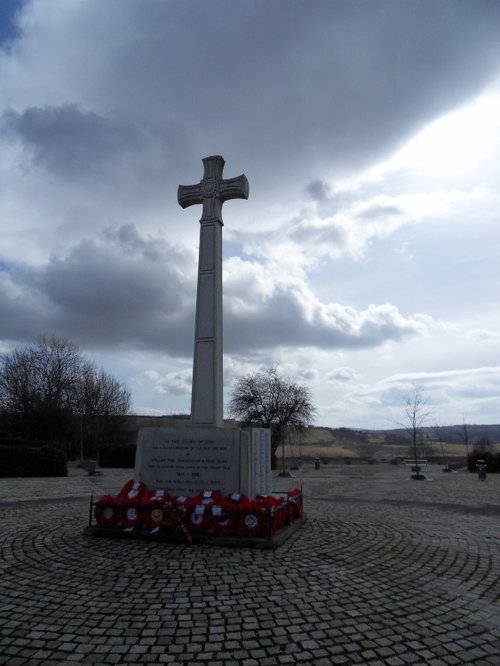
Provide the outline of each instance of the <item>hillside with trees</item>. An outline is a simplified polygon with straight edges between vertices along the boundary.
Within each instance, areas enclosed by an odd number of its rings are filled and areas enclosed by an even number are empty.
[[[333,428],[312,426],[306,429],[303,435],[290,433],[287,456],[296,459],[320,458],[333,461],[345,460],[358,461],[380,461],[400,460],[413,457],[413,439],[405,428],[382,430],[358,430],[346,428]],[[467,425],[467,447],[464,441],[464,424],[439,427],[423,427],[419,433],[418,446],[419,456],[441,463],[444,455],[448,462],[466,461],[467,452],[472,452],[475,447],[496,449],[500,444],[500,425]]]

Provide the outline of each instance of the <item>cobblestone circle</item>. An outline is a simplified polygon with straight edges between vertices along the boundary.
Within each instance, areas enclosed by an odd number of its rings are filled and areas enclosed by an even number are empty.
[[[131,472],[104,469],[102,477],[86,477],[77,469],[66,479],[0,479],[0,514],[2,523],[0,597],[0,664],[144,664],[149,663],[263,666],[290,664],[357,664],[392,666],[417,665],[500,664],[500,478],[489,475],[485,483],[464,471],[444,475],[439,467],[430,470],[427,481],[409,481],[407,469],[388,465],[328,466],[317,471],[307,466],[292,479],[274,478],[275,490],[303,485],[307,523],[288,542],[273,551],[102,539],[82,535],[88,520],[90,492],[96,497],[119,489]]]

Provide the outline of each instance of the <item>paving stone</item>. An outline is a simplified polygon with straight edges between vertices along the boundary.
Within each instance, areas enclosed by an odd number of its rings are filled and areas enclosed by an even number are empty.
[[[385,664],[388,666],[404,666],[404,662],[400,657],[396,656],[391,656],[393,657],[390,657],[385,660]]]
[[[0,636],[0,663],[18,664],[45,663],[126,664],[162,663],[213,666],[304,664],[358,664],[372,666],[498,664],[500,629],[500,537],[497,529],[500,512],[500,476],[490,475],[487,487],[465,472],[439,476],[437,467],[431,483],[411,484],[403,468],[386,465],[371,466],[354,465],[323,468],[320,475],[307,466],[291,482],[303,486],[308,520],[292,541],[271,552],[88,538],[81,533],[88,516],[88,493],[117,492],[131,472],[107,469],[99,480],[74,474],[65,479],[0,479],[0,518],[2,525]],[[272,487],[284,489],[289,480],[274,478]]]

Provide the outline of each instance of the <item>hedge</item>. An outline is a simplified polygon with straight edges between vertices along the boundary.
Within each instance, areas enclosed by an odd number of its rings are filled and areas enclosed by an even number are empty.
[[[100,467],[127,468],[134,468],[135,464],[136,445],[114,444],[107,444],[100,447],[98,461]]]
[[[45,445],[37,447],[27,445],[10,444],[6,445],[0,445],[0,477],[52,477],[67,476],[67,458],[65,453],[62,449],[52,446]]]
[[[491,473],[500,472],[500,453],[496,453],[490,450],[483,450],[475,448],[471,454],[469,454],[467,461],[468,470],[471,472],[477,472],[477,460],[484,460],[487,466],[487,472]]]

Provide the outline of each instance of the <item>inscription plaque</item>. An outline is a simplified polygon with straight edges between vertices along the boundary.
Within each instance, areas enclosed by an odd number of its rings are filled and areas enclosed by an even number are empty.
[[[134,479],[144,482],[147,487],[153,489],[165,489],[175,495],[191,496],[204,489],[218,490],[224,493],[235,492],[239,487],[239,430],[151,428],[144,428],[139,431]]]
[[[270,430],[256,428],[243,429],[195,428],[144,428],[139,431],[134,474],[134,480],[143,482],[150,490],[167,490],[173,495],[193,496],[204,490],[217,490],[224,494],[243,493],[253,498],[257,493],[270,494]]]

